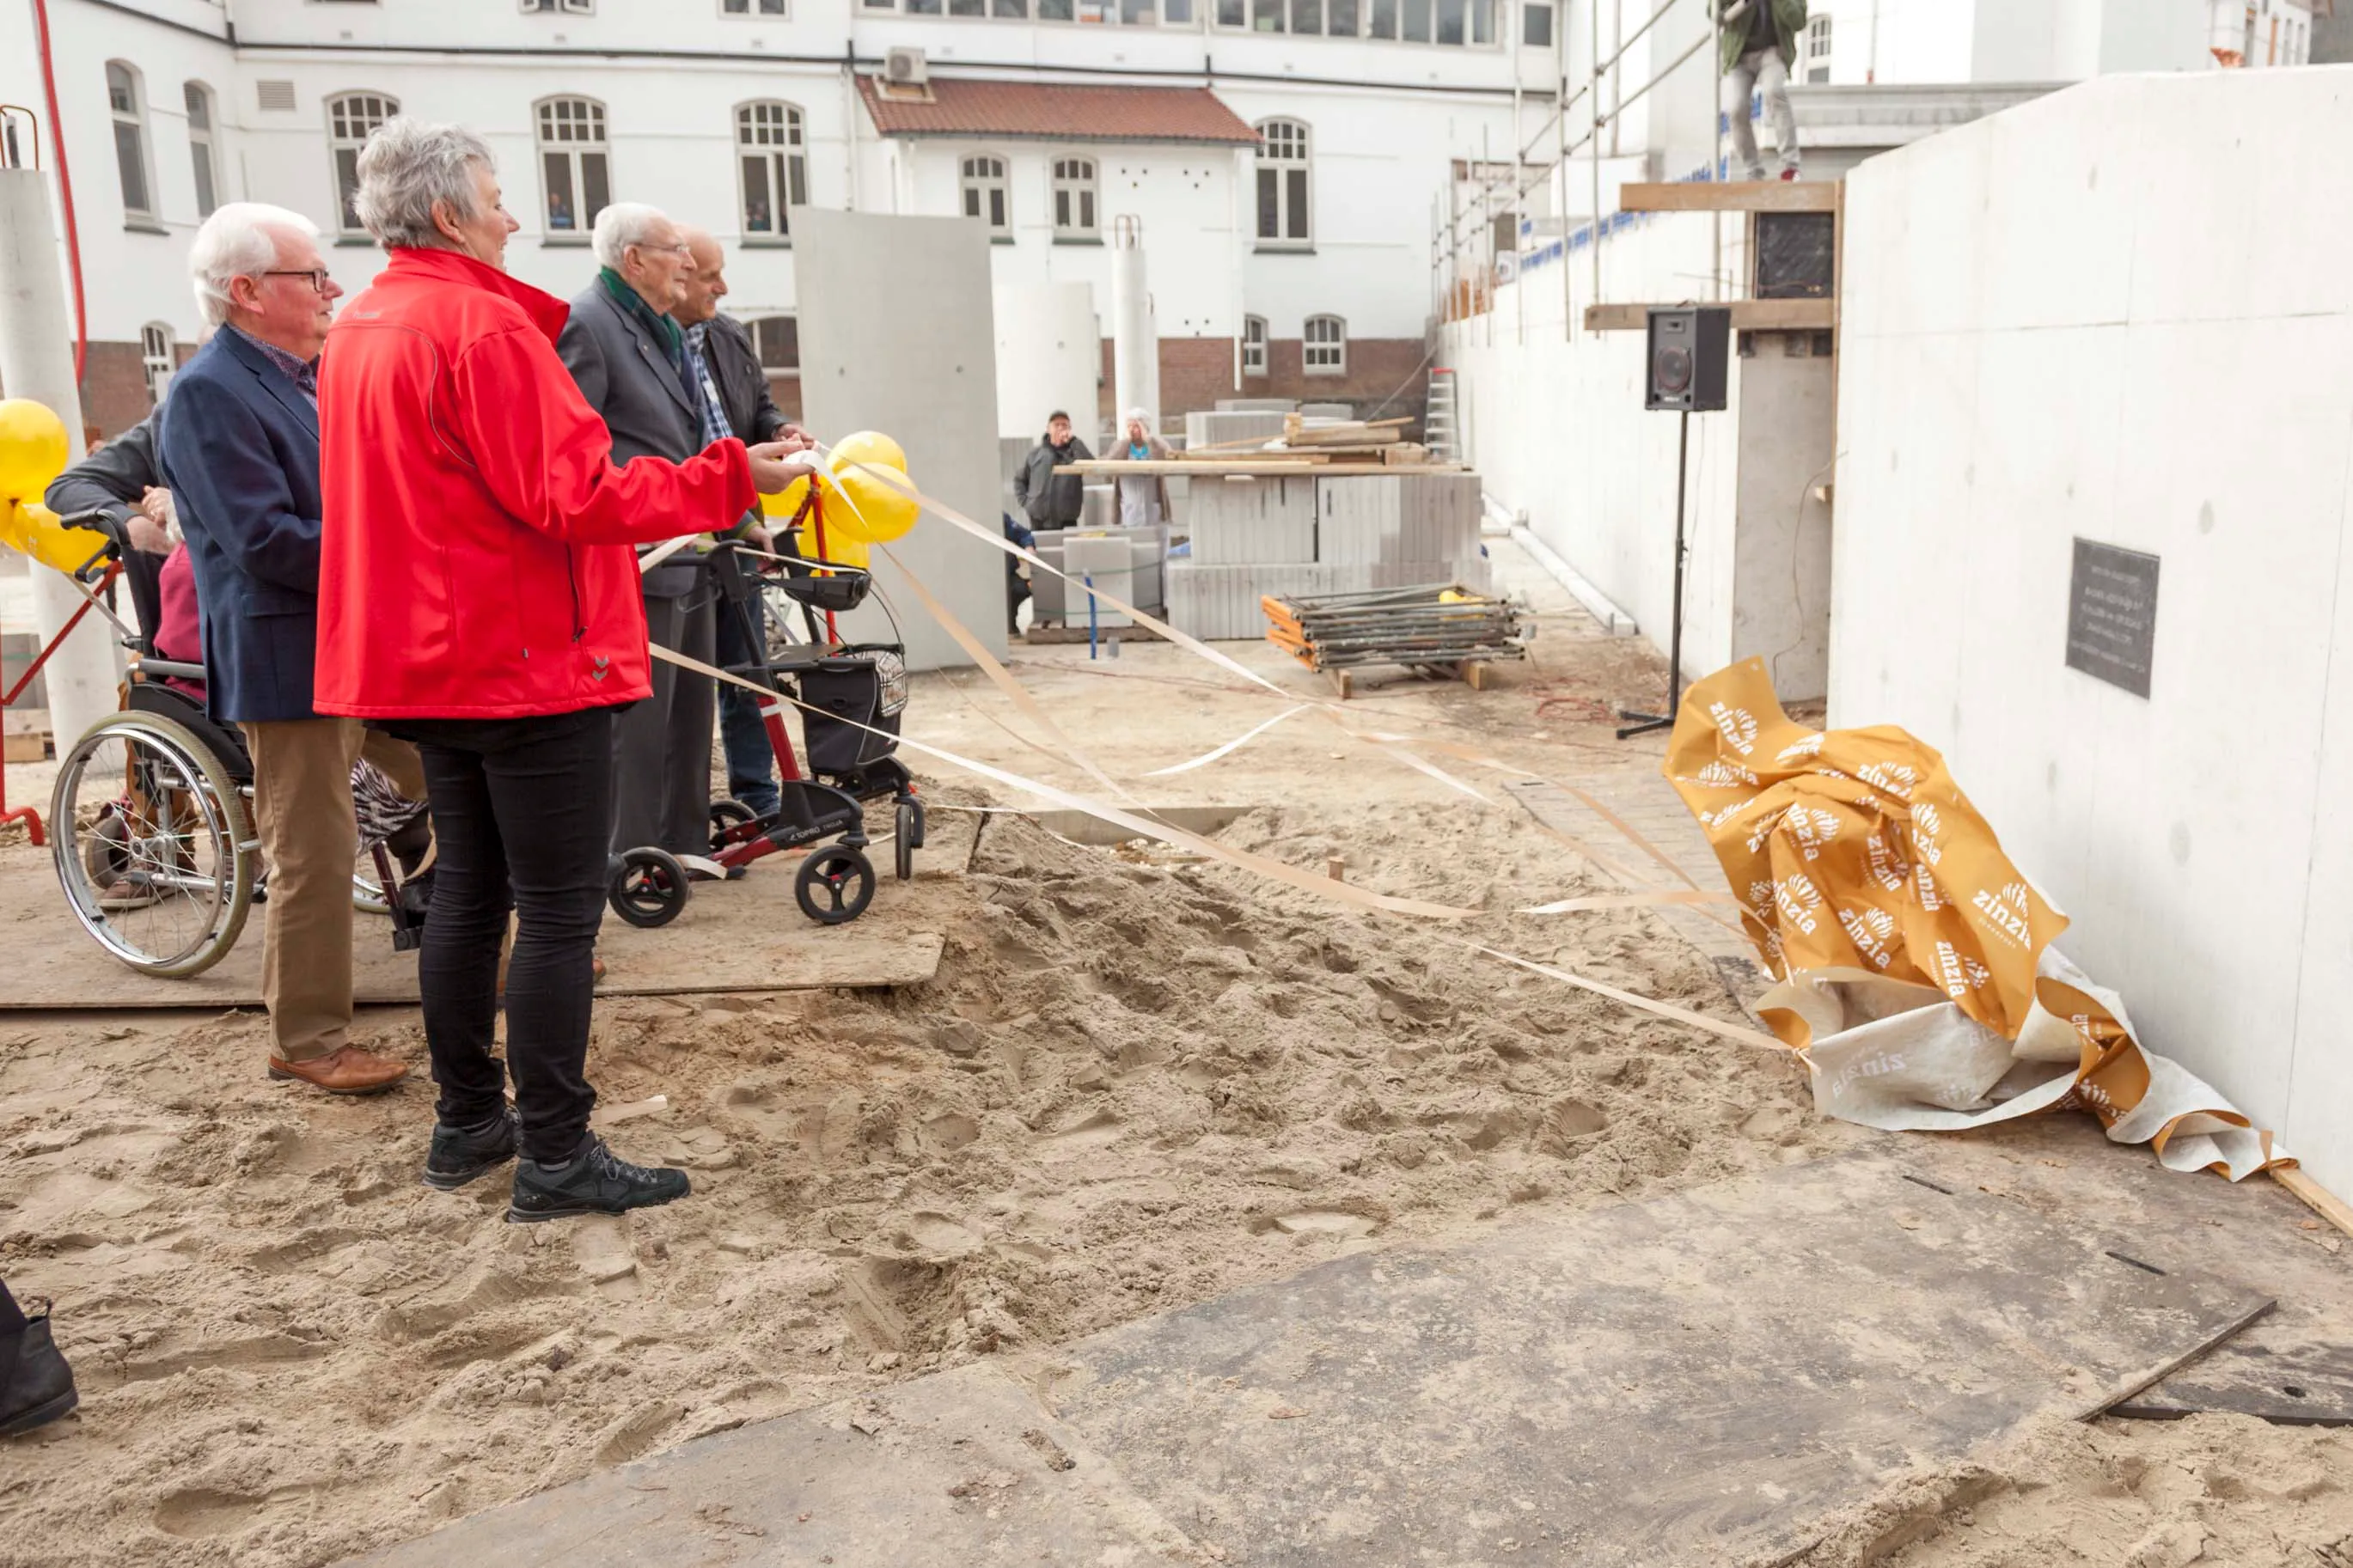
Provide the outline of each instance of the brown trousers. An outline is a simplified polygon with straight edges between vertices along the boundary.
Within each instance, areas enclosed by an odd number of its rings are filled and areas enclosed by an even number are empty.
[[[263,959],[263,990],[271,1026],[273,1056],[289,1062],[321,1058],[345,1046],[353,1013],[353,875],[358,847],[350,773],[363,755],[413,800],[426,795],[422,768],[415,747],[345,718],[241,723],[254,766],[257,826],[269,864]]]

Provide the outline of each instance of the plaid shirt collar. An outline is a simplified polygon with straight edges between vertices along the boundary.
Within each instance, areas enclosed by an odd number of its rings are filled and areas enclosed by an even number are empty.
[[[258,339],[233,325],[227,325],[227,330],[235,332],[260,353],[306,395],[315,400],[317,394],[315,362],[306,362],[282,348]]]

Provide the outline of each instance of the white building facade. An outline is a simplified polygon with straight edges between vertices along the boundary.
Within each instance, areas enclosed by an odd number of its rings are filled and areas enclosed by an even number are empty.
[[[395,112],[467,122],[491,141],[521,231],[508,254],[518,277],[567,297],[592,279],[586,238],[595,210],[609,200],[646,200],[717,234],[729,253],[732,312],[755,323],[783,401],[796,405],[792,205],[942,216],[981,206],[1002,217],[996,274],[1008,286],[1084,282],[1111,320],[1104,236],[1121,216],[1143,223],[1162,346],[1164,414],[1236,395],[1286,395],[1409,411],[1419,405],[1431,299],[1430,228],[1456,160],[1505,148],[1547,112],[1559,70],[1553,0],[46,0],[90,344],[84,399],[89,421],[111,435],[142,416],[197,331],[184,261],[194,226],[219,201],[258,199],[304,211],[322,225],[338,281],[360,288],[382,262],[346,207],[353,162],[369,130]],[[895,49],[913,49],[939,100],[990,84],[1024,89],[962,131],[890,134],[862,86]],[[35,111],[44,167],[57,168],[32,8],[0,7],[0,100]],[[1173,95],[1208,95],[1237,133],[1220,141],[1167,138],[1162,114],[1102,102],[1105,87],[1166,106]],[[1038,122],[1038,100],[1075,99],[1082,112]]]

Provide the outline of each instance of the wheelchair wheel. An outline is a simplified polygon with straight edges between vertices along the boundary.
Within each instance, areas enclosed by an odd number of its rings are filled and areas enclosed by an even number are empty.
[[[894,870],[898,880],[905,881],[913,878],[914,851],[921,846],[923,834],[921,808],[912,801],[902,800],[895,805]]]
[[[649,929],[662,926],[675,919],[685,908],[690,894],[687,870],[674,856],[656,847],[641,847],[624,851],[617,859],[608,896],[609,906],[629,925]]]
[[[60,763],[51,802],[54,866],[69,906],[86,931],[121,963],[167,979],[193,976],[213,966],[236,944],[253,900],[259,856],[242,796],[221,760],[186,727],[153,713],[124,710],[101,721],[75,743]]]
[[[829,925],[846,923],[858,918],[866,910],[875,891],[876,877],[873,867],[861,851],[839,842],[810,850],[796,878],[795,897],[805,914],[817,922]]]

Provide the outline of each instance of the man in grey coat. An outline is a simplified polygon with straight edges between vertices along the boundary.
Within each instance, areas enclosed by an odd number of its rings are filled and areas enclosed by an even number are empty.
[[[161,617],[160,572],[173,547],[175,519],[171,492],[164,487],[154,447],[161,408],[121,435],[66,469],[48,487],[43,502],[60,517],[94,510],[105,517],[109,532],[121,548],[121,560],[142,637],[152,640]]]
[[[1082,518],[1083,507],[1083,479],[1078,475],[1057,475],[1052,471],[1058,466],[1091,459],[1093,455],[1074,433],[1069,415],[1058,410],[1050,416],[1045,437],[1029,454],[1014,482],[1016,500],[1027,513],[1034,530],[1069,529]]]
[[[597,280],[571,301],[571,315],[558,341],[558,353],[587,401],[607,426],[616,464],[648,455],[681,462],[731,433],[702,395],[701,372],[671,312],[681,299],[692,259],[678,226],[659,210],[640,204],[613,204],[601,210],[592,241],[600,269]],[[656,661],[650,698],[623,712],[616,731],[614,849],[656,845],[680,857],[690,871],[703,877],[723,874],[709,858],[709,763],[715,700],[710,679]],[[681,552],[645,573],[642,590],[650,642],[707,664],[713,662],[715,617],[704,574],[691,552]]]

